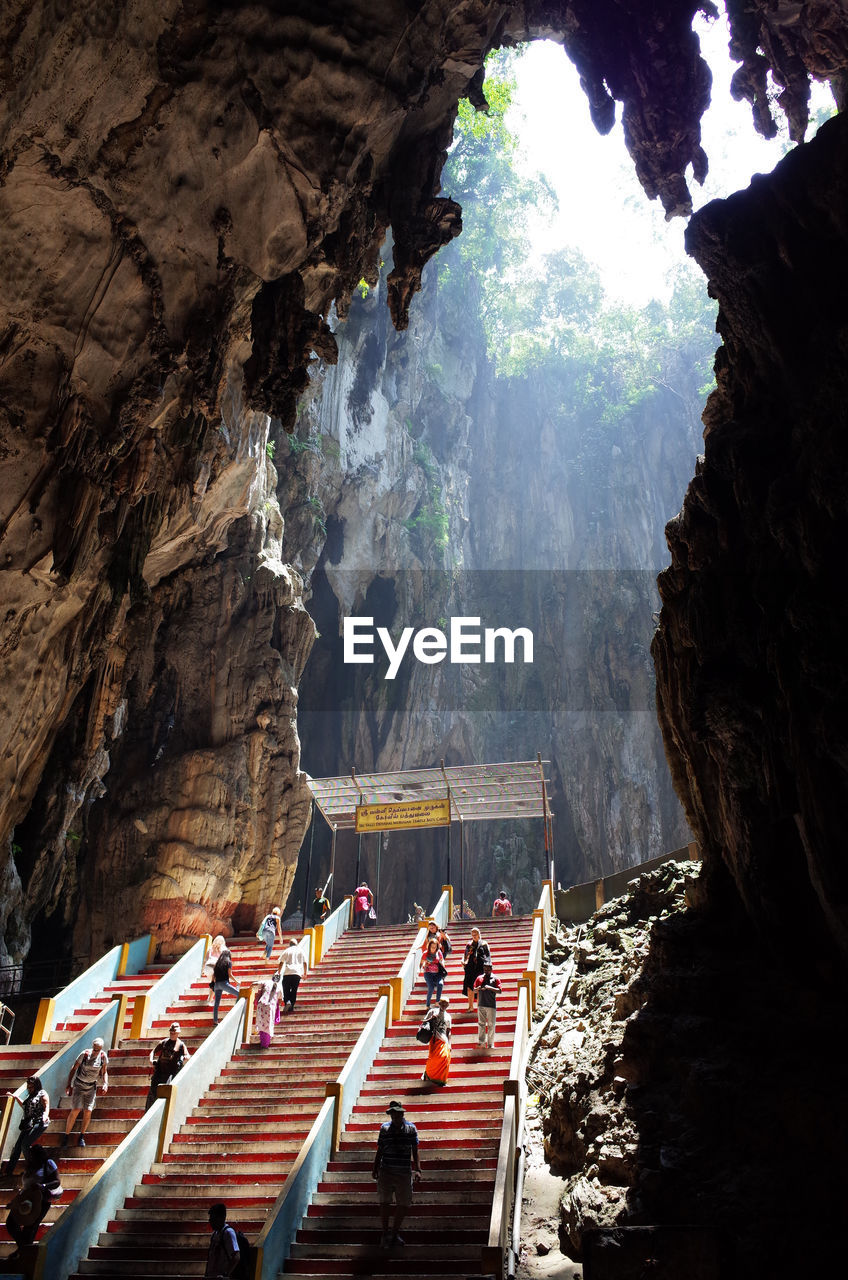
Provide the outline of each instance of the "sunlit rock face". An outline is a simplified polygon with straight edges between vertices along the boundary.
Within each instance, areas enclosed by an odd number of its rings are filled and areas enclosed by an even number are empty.
[[[688,209],[684,172],[704,169],[697,128],[709,85],[691,30],[692,2],[499,4],[493,0],[426,0],[413,11],[399,0],[351,0],[321,7],[137,0],[111,7],[92,0],[60,8],[35,0],[6,5],[0,79],[0,248],[4,271],[0,323],[0,562],[3,572],[0,837],[5,853],[0,910],[7,951],[26,954],[32,922],[58,946],[45,921],[70,920],[96,880],[140,886],[122,901],[121,936],[150,925],[173,936],[235,917],[234,904],[282,893],[304,815],[292,715],[296,678],[310,640],[296,581],[267,543],[274,499],[265,446],[270,432],[291,426],[311,351],[333,359],[325,318],[334,298],[341,313],[359,277],[374,277],[377,247],[391,224],[397,249],[388,300],[393,321],[402,328],[426,258],[459,230],[459,209],[439,193],[438,178],[458,96],[479,99],[482,58],[496,43],[542,35],[560,37],[581,71],[598,127],[611,126],[613,97],[623,101],[626,136],[644,187],[674,213]],[[734,35],[747,56],[745,89],[756,96],[766,63],[792,72],[784,103],[800,119],[803,67],[837,77],[845,67],[845,18],[836,7],[775,10],[764,0],[739,8]],[[811,775],[797,828],[830,904],[841,900],[828,854],[836,741],[815,739],[820,755],[813,766],[794,727],[776,731],[786,746],[783,769]],[[836,285],[830,255],[806,247],[819,234],[839,243],[838,223],[821,214],[816,228],[790,200],[773,260],[812,289]],[[680,791],[709,795],[712,822],[741,823],[728,789],[729,738],[702,756],[669,734]],[[256,808],[265,776],[257,745],[288,760],[288,802],[261,822]],[[745,344],[754,334],[744,316],[780,316],[787,294],[758,294],[753,278],[749,302],[724,307]],[[96,948],[106,938],[105,891],[96,890],[73,945]],[[813,624],[807,669],[829,670],[821,629]],[[738,532],[742,550],[763,534],[755,512],[747,512]],[[758,233],[726,256],[742,265],[759,260]],[[783,353],[769,385],[786,422]],[[805,489],[807,451],[795,440],[799,460],[790,480]],[[771,447],[727,462],[754,472]],[[808,576],[815,601],[832,600],[814,565]],[[671,719],[687,701],[682,657]],[[727,360],[731,380],[748,358],[730,343]],[[192,639],[178,661],[176,633],[183,619]],[[259,853],[271,840],[267,881],[260,881]],[[816,208],[832,204],[835,179],[828,178]],[[845,472],[834,442],[833,483]],[[270,704],[283,726],[262,725]]]
[[[704,208],[689,226],[688,241],[720,303],[718,385],[705,410],[705,451],[680,516],[667,527],[673,563],[659,580],[664,603],[655,649],[661,717],[678,788],[707,863],[709,891],[727,901],[732,880],[749,917],[780,946],[788,919],[809,961],[848,957],[843,818],[848,800],[845,565],[845,440],[848,369],[844,301],[848,272],[846,121],[841,115],[747,191]]]
[[[473,278],[453,288],[438,285],[434,263],[403,334],[382,323],[384,283],[353,303],[349,320],[337,330],[339,362],[317,373],[291,442],[283,445],[284,507],[290,514],[284,550],[304,577],[319,634],[300,685],[299,718],[306,766],[314,776],[362,773],[509,760],[550,759],[548,800],[554,817],[556,873],[563,883],[582,882],[683,846],[691,837],[672,787],[656,720],[649,646],[657,600],[654,578],[667,557],[662,530],[686,483],[699,445],[697,377],[691,379],[694,410],[687,416],[680,391],[590,444],[558,415],[562,389],[541,372],[525,379],[498,379],[488,355]],[[343,662],[342,619],[369,615],[397,641],[404,628],[449,627],[449,618],[477,618],[479,626],[525,627],[533,637],[533,662],[526,665],[521,641],[511,663],[473,664],[423,664],[407,652],[391,682],[379,643],[371,666]],[[488,913],[503,881],[517,910],[533,910],[547,869],[541,820],[465,824],[463,894],[474,911]],[[384,842],[380,905],[389,918],[403,918],[415,901],[434,902],[448,873],[444,832],[394,833]],[[354,884],[353,841],[342,836],[335,858],[339,887]],[[361,865],[376,888],[376,840],[365,839]],[[328,853],[319,835],[317,866],[326,868]],[[443,516],[441,527],[430,494],[435,486]],[[453,851],[452,877],[459,893],[458,853]]]

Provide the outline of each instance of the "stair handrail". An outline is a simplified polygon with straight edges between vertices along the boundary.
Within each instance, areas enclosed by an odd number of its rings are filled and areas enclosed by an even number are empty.
[[[319,963],[329,949],[350,926],[351,920],[351,898],[347,897],[340,904],[323,922],[314,926],[311,932],[313,938],[310,965],[313,966]]]
[[[170,1138],[231,1057],[244,1038],[247,1002],[243,995],[183,1067],[174,1083],[159,1086],[157,1099],[65,1209],[38,1247],[33,1280],[67,1280],[135,1188],[141,1178],[161,1156]]]
[[[510,1216],[513,1210],[516,1185],[516,1156],[523,1126],[525,1086],[524,1076],[529,1043],[529,1033],[540,980],[545,937],[550,918],[547,914],[552,897],[551,881],[544,881],[539,905],[533,913],[533,930],[528,951],[528,962],[518,986],[515,1033],[508,1076],[504,1083],[504,1107],[493,1198],[487,1241],[483,1249],[481,1271],[502,1280],[504,1275],[504,1255],[507,1248]]]
[[[90,1019],[82,1030],[69,1041],[57,1045],[55,1053],[44,1065],[28,1075],[37,1074],[51,1101],[52,1120],[65,1119],[59,1109],[59,1101],[63,1097],[71,1067],[81,1052],[89,1047],[92,1040],[99,1037],[112,1048],[120,1034],[126,1010],[126,999],[115,997],[102,1012]],[[5,1099],[0,1126],[0,1159],[6,1160],[13,1144],[13,1122],[16,1105],[12,1097],[17,1097],[22,1103],[27,1093],[25,1082],[14,1091],[14,1095]]]
[[[427,927],[420,927],[397,974],[383,989],[355,1045],[335,1080],[327,1084],[327,1097],[264,1224],[256,1243],[255,1267],[251,1280],[276,1280],[331,1155],[337,1149],[341,1130],[348,1119],[393,1019],[398,1015],[414,984]],[[451,893],[448,885],[436,905],[432,918],[446,924]],[[394,1010],[395,998],[400,999],[400,1006]]]
[[[58,1021],[64,1021],[78,1008],[88,1002],[119,976],[135,976],[149,961],[149,956],[155,944],[150,933],[129,943],[118,944],[102,956],[54,996],[41,999],[31,1043],[38,1044],[48,1041]]]
[[[149,990],[136,996],[134,1006],[131,1039],[140,1039],[146,1036],[153,1021],[164,1014],[185,990],[192,980],[198,980],[202,975],[202,968],[212,940],[208,934],[198,939],[196,943],[176,961],[150,986]]]

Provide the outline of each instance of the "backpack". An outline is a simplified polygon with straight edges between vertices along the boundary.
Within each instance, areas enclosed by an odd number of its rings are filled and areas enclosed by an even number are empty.
[[[252,1280],[255,1267],[255,1249],[251,1245],[242,1231],[237,1228],[233,1228],[239,1249],[239,1263],[233,1274],[234,1280]]]
[[[214,982],[227,982],[229,978],[231,966],[231,957],[228,950],[223,950],[216,960],[213,972]]]
[[[429,1044],[433,1035],[433,1019],[428,1016],[424,1020],[416,1033],[416,1039],[423,1044]]]
[[[444,956],[450,955],[452,950],[452,944],[446,933],[443,933],[441,946]]]

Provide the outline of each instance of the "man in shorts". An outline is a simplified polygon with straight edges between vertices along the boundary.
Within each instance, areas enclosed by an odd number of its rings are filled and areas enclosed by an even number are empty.
[[[405,1241],[398,1233],[407,1210],[412,1204],[413,1179],[421,1177],[417,1129],[404,1119],[405,1112],[402,1103],[392,1100],[387,1109],[390,1120],[381,1124],[372,1174],[377,1183],[382,1223],[381,1248],[404,1245]],[[395,1200],[394,1225],[390,1231],[389,1222],[393,1195]]]
[[[104,1049],[104,1041],[97,1037],[93,1042],[90,1050],[79,1055],[71,1069],[66,1088],[66,1094],[71,1096],[71,1107],[61,1141],[62,1146],[66,1145],[78,1115],[82,1112],[81,1129],[78,1141],[79,1146],[86,1146],[85,1134],[89,1126],[99,1085],[105,1095],[108,1091],[108,1057]]]
[[[145,1105],[145,1112],[152,1107],[158,1096],[158,1086],[166,1084],[181,1070],[190,1056],[188,1048],[180,1038],[180,1024],[175,1022],[170,1025],[168,1037],[157,1044],[149,1055],[149,1060],[154,1069]]]

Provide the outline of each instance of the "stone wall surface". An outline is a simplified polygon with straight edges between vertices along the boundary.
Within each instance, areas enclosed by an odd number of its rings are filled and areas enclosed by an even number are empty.
[[[673,792],[654,712],[654,690],[648,650],[658,600],[654,576],[664,562],[663,526],[689,476],[697,449],[696,416],[680,409],[683,391],[697,404],[697,376],[588,446],[578,426],[560,421],[560,384],[543,376],[499,379],[487,354],[473,272],[445,285],[430,267],[423,292],[402,335],[381,324],[384,277],[336,331],[338,362],[316,374],[292,437],[278,458],[288,519],[285,550],[304,577],[307,605],[321,631],[300,685],[299,715],[306,767],[315,776],[370,772],[523,759],[549,758],[557,874],[563,883],[581,882],[687,844],[689,833]],[[478,618],[480,626],[524,627],[534,635],[533,666],[525,665],[520,641],[514,664],[424,665],[407,656],[391,682],[378,644],[373,666],[344,665],[340,635],[344,616],[370,616],[397,639],[404,627],[449,627],[450,617]],[[487,913],[503,881],[517,909],[531,910],[538,900],[545,863],[542,823],[513,821],[467,824],[464,835],[464,896],[475,911]],[[433,901],[447,873],[445,834],[394,833],[383,842],[386,858],[380,906],[390,919],[404,916],[414,901]],[[338,893],[353,886],[350,839],[343,836],[336,863]],[[362,866],[375,888],[376,839],[364,841]],[[319,837],[318,879],[328,853]],[[457,851],[451,871],[459,893]]]
[[[845,443],[848,339],[842,305],[848,274],[846,119],[840,115],[747,191],[706,207],[691,221],[687,243],[707,274],[720,308],[717,386],[705,409],[705,452],[680,514],[667,529],[673,564],[659,579],[663,608],[653,651],[657,668],[660,718],[681,797],[706,863],[708,891],[727,901],[731,880],[750,919],[774,941],[789,919],[824,967],[848,955],[845,860],[838,852],[848,793],[846,762],[848,687],[843,657],[847,620],[842,550],[846,534]]]

